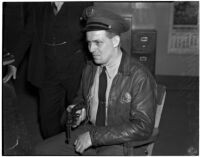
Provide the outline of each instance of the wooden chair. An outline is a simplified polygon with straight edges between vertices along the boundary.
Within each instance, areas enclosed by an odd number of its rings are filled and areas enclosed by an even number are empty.
[[[135,141],[129,142],[125,144],[126,150],[125,155],[131,156],[138,155],[135,151],[138,147],[139,148],[143,147],[142,151],[145,151],[142,153],[148,156],[151,156],[152,154],[153,148],[156,141],[158,137],[159,131],[159,125],[163,108],[165,100],[166,94],[166,87],[162,85],[158,85],[157,88],[157,109],[155,119],[155,123],[153,132],[150,138],[146,140],[142,141]]]

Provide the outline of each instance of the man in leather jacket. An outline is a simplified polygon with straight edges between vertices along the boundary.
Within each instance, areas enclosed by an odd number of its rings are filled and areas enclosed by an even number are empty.
[[[65,144],[65,134],[63,133],[48,139],[36,147],[36,155],[75,155],[79,154],[86,155],[119,155],[124,155],[124,144],[130,141],[137,141],[144,140],[151,136],[154,126],[156,107],[156,84],[154,79],[147,69],[137,61],[123,51],[120,47],[120,34],[128,30],[129,26],[123,18],[107,10],[93,6],[86,8],[83,14],[87,21],[85,29],[89,50],[93,57],[93,61],[88,62],[83,72],[79,91],[71,106],[67,107],[69,111],[77,104],[84,102],[83,108],[77,111],[80,115],[73,127],[75,128],[72,132],[69,144]],[[99,95],[100,91],[105,84],[102,84],[101,74],[104,70],[105,69],[107,85],[105,95],[104,112],[99,115],[99,107],[103,104]],[[99,119],[103,119],[103,124],[99,125]]]

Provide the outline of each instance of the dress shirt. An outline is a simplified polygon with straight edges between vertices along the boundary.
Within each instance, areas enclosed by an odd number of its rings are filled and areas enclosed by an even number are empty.
[[[51,3],[55,3],[55,5],[57,9],[56,8],[56,12],[57,14],[60,10],[64,2],[58,1],[53,2]]]
[[[94,125],[96,121],[96,117],[98,106],[98,101],[99,103],[98,96],[99,80],[99,76],[101,73],[103,67],[102,66],[98,66],[97,69],[94,80],[93,84],[90,90],[89,97],[90,115],[90,120]],[[120,55],[112,62],[108,65],[106,65],[106,71],[107,81],[106,98],[106,116],[107,118],[107,114],[108,100],[110,91],[112,83],[112,82],[118,71],[119,66],[121,61],[122,56],[121,52]]]

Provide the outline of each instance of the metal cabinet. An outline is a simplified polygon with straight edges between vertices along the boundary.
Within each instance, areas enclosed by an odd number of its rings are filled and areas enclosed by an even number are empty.
[[[146,30],[132,30],[132,55],[136,58],[147,67],[151,71],[154,76],[155,73],[155,65],[156,47],[156,31],[154,30],[148,30],[144,29]]]

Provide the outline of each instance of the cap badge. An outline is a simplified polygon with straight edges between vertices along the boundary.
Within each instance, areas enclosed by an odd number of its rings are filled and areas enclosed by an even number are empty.
[[[93,16],[95,13],[95,12],[94,8],[91,7],[87,9],[86,12],[86,16],[89,17]]]

